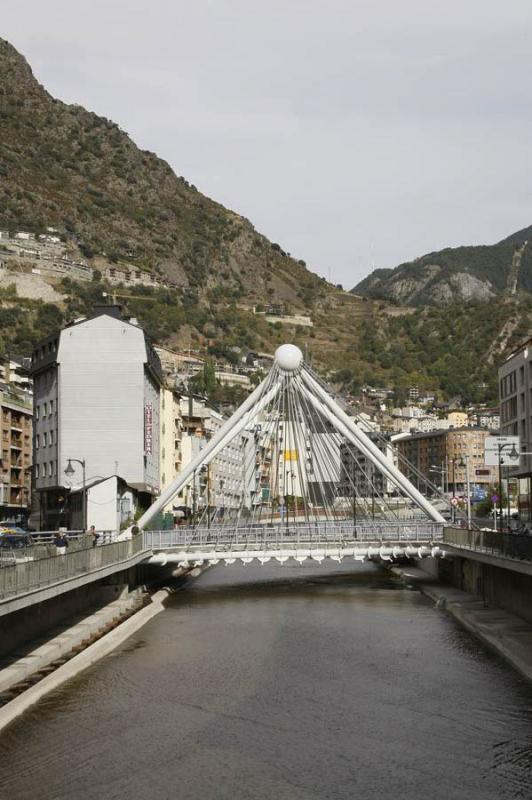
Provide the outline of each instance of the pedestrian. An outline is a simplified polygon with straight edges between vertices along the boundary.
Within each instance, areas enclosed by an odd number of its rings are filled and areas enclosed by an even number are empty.
[[[57,533],[54,539],[54,543],[56,547],[56,554],[62,556],[66,555],[67,549],[69,546],[69,542],[66,536],[64,528],[60,528]]]
[[[518,513],[512,513],[508,524],[508,528],[509,532],[514,533],[521,533],[522,524]]]
[[[92,547],[96,547],[99,538],[99,534],[96,532],[95,527],[93,524],[89,529],[88,534],[90,538],[92,543]]]

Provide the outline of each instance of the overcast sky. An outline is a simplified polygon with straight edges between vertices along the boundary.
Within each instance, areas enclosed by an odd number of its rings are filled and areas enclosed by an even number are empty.
[[[0,33],[28,58],[39,80],[59,99],[80,104],[117,122],[142,148],[154,151],[206,194],[249,218],[256,228],[324,276],[351,289],[373,267],[393,266],[429,251],[467,243],[491,243],[532,223],[532,0],[286,0],[45,0],[19,0],[2,4]]]

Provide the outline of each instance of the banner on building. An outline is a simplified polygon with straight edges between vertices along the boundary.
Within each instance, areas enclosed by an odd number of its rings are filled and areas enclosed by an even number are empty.
[[[144,449],[145,455],[153,455],[153,411],[151,403],[146,403],[144,409]]]

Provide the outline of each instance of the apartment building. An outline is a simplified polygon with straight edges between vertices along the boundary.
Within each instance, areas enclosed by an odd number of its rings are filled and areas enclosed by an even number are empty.
[[[31,500],[32,434],[32,404],[28,397],[9,388],[5,387],[0,393],[1,435],[0,488],[0,515],[2,519],[22,521],[28,518]]]
[[[517,489],[519,511],[522,517],[528,520],[532,519],[532,453],[532,336],[507,357],[498,372],[500,408],[500,434],[506,436],[511,435],[519,437],[521,455],[519,466],[512,468],[503,468],[508,480],[513,481]]]
[[[362,452],[354,450],[352,445],[342,444],[340,448],[341,468],[340,486],[342,495],[347,497],[352,496],[354,487],[355,493],[358,497],[384,497],[394,490],[393,485]],[[370,431],[365,433],[383,454],[390,465],[394,465],[393,447],[388,434]]]
[[[32,360],[34,385],[34,486],[40,501],[40,527],[55,528],[59,524],[69,524],[72,510],[69,500],[81,502],[79,495],[84,477],[87,483],[117,475],[134,491],[139,503],[146,506],[159,490],[160,482],[159,422],[162,375],[159,360],[137,321],[123,319],[118,306],[103,306],[95,309],[93,317],[81,319],[40,343],[35,349]],[[88,505],[87,524],[91,525],[91,509]],[[64,475],[70,461],[70,475]]]
[[[484,465],[485,438],[491,435],[487,429],[461,427],[404,436],[396,441],[398,452],[398,466],[408,479],[422,491],[425,490],[427,480],[454,494],[463,494],[466,490],[468,475],[470,487],[488,487],[498,481],[497,468]]]

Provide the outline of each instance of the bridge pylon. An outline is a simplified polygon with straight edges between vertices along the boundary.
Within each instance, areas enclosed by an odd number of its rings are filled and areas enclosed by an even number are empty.
[[[445,519],[421,491],[397,467],[389,444],[364,428],[360,421],[347,413],[324,384],[305,363],[300,349],[291,343],[278,347],[270,372],[244,402],[175,478],[140,518],[137,524],[140,529],[146,528],[156,515],[192,486],[197,514],[189,522],[194,526],[233,531],[263,527],[263,531],[286,531],[299,526],[332,522],[349,526],[356,533],[357,525],[383,525],[391,522],[416,518],[443,525]],[[232,447],[234,475],[223,469],[224,452]],[[197,475],[210,470],[210,478],[198,498]],[[239,452],[237,465],[233,456]]]

